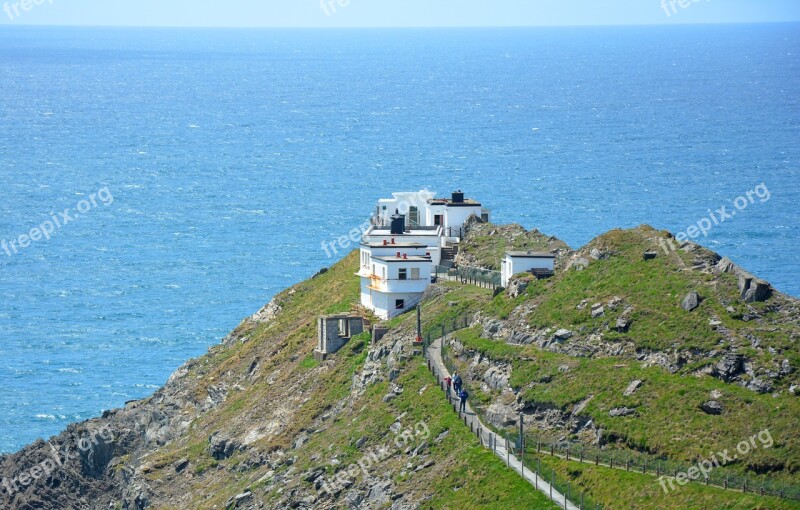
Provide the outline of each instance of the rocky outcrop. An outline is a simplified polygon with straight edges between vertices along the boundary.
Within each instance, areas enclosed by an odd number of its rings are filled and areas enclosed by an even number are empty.
[[[690,312],[694,310],[699,306],[701,299],[697,291],[693,290],[687,294],[681,302],[681,306],[685,311]]]
[[[706,413],[712,415],[719,415],[723,413],[723,408],[719,401],[714,400],[710,400],[705,402],[700,405],[700,408]]]

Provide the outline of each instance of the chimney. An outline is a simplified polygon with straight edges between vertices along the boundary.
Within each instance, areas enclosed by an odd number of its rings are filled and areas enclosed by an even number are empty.
[[[465,203],[464,202],[464,194],[461,190],[457,190],[452,193],[452,203],[457,204]]]
[[[399,252],[396,252],[396,256],[397,258],[401,258],[401,252],[397,251]]]
[[[406,260],[407,260],[408,256],[407,258],[407,254],[403,254],[403,259]]]
[[[383,241],[383,245],[386,246],[388,245],[388,241],[384,239]]]
[[[391,235],[403,235],[405,230],[405,217],[401,215],[397,214],[391,217]]]
[[[395,240],[393,237],[391,240],[391,244],[393,245],[395,244]]]

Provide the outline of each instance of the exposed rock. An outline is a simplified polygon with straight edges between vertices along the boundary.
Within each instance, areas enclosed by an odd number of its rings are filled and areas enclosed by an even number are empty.
[[[757,278],[750,274],[745,272],[740,272],[738,285],[741,297],[744,301],[749,303],[766,301],[772,295],[772,289],[769,283],[764,280]]]
[[[237,495],[229,499],[226,504],[226,508],[239,508],[244,506],[252,501],[253,495],[249,490],[245,492]]]
[[[176,473],[181,473],[188,466],[190,462],[189,459],[184,458],[176,462],[173,466]]]
[[[763,394],[771,392],[773,388],[771,384],[768,382],[758,378],[754,378],[745,386],[749,389],[757,393]]]
[[[681,306],[685,311],[690,312],[694,310],[699,306],[701,299],[698,293],[693,290],[687,294],[681,302]]]
[[[527,289],[529,287],[530,283],[519,278],[512,278],[509,282],[506,292],[509,297],[513,299],[524,293]]]
[[[492,366],[483,374],[483,379],[487,386],[494,390],[501,390],[507,387],[510,377],[510,366],[506,366],[502,367],[498,366]]]
[[[700,405],[701,409],[706,413],[712,415],[717,415],[722,414],[723,408],[719,401],[715,400],[711,400],[705,402]]]
[[[218,432],[211,435],[209,439],[209,452],[212,457],[217,460],[222,460],[231,457],[241,446],[238,442],[221,433]]]
[[[570,339],[575,334],[571,331],[563,328],[558,330],[554,333],[552,338],[557,341],[564,341]]]
[[[636,415],[637,411],[633,409],[626,407],[619,408],[614,408],[609,411],[609,416],[614,417],[622,417]]]
[[[727,273],[736,273],[739,271],[739,267],[730,259],[727,257],[723,257],[717,264],[714,269],[714,272],[718,274]]]
[[[781,364],[781,375],[785,376],[793,373],[793,368],[792,368],[789,360],[788,359],[784,359]]]
[[[615,329],[620,333],[624,333],[628,331],[632,322],[629,318],[624,316],[621,316],[617,319]]]
[[[501,321],[497,320],[490,320],[485,322],[483,328],[483,336],[486,338],[492,338],[499,332],[503,325]]]
[[[643,253],[643,260],[647,261],[650,260],[654,259],[658,256],[658,252],[654,250],[650,250],[652,251],[647,251]]]
[[[573,267],[577,270],[583,270],[587,268],[590,264],[590,261],[585,258],[581,257],[579,257],[572,262],[569,267]]]
[[[267,323],[274,319],[281,310],[281,307],[278,303],[276,299],[274,299],[271,301],[255,314],[249,318],[250,320],[256,323],[262,324]]]
[[[716,400],[720,399],[722,396],[723,395],[721,391],[716,389],[710,392],[710,395],[711,399]]]
[[[729,382],[744,372],[744,363],[745,359],[743,355],[737,353],[727,352],[722,358],[712,369],[712,375],[721,379],[727,382]]]
[[[600,303],[593,305],[592,304],[591,313],[592,318],[597,318],[602,316],[605,314],[604,307]]]
[[[623,396],[630,396],[634,394],[642,385],[642,381],[640,380],[634,380],[628,385],[627,389],[623,392]]]

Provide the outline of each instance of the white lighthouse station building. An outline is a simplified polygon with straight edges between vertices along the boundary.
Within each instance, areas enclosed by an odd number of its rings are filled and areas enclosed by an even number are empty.
[[[362,237],[359,276],[361,280],[361,305],[373,311],[380,319],[389,319],[415,307],[431,282],[431,276],[435,266],[452,264],[453,247],[463,238],[465,222],[473,215],[488,222],[491,214],[478,202],[464,198],[464,194],[460,191],[454,192],[450,198],[436,198],[433,192],[423,190],[418,192],[393,193],[393,198],[379,200],[372,219],[373,226]]]

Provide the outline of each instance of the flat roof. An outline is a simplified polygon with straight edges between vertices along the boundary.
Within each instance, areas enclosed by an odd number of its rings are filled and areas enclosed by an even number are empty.
[[[373,248],[389,248],[396,247],[419,248],[428,248],[428,245],[426,244],[414,242],[399,242],[385,244],[381,243],[370,243],[362,242],[361,245],[366,246]]]
[[[371,258],[385,262],[430,262],[432,259],[428,256],[410,256],[406,258],[393,256],[374,256]]]
[[[418,235],[437,235],[440,228],[439,226],[419,227],[414,227],[410,230],[406,230],[403,234],[392,234],[389,226],[384,227],[375,227],[367,232],[365,235],[369,236],[369,235],[393,237],[411,236]]]
[[[430,205],[444,205],[450,207],[480,207],[483,205],[481,203],[474,200],[465,198],[462,202],[453,202],[452,199],[440,198],[435,198],[427,200]]]
[[[509,251],[505,254],[514,258],[554,258],[557,256],[549,252],[520,251]]]

